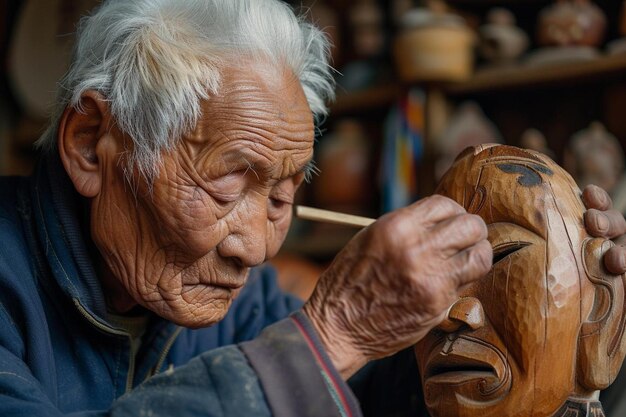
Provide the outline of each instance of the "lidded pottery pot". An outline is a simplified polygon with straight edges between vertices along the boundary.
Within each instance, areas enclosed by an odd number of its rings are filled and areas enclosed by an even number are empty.
[[[372,187],[371,182],[369,145],[362,126],[356,121],[351,119],[346,119],[339,122],[335,130],[321,140],[317,151],[316,160],[318,161],[319,175],[313,183],[316,203],[325,208],[352,212],[357,214],[370,201]]]
[[[484,59],[494,64],[502,64],[511,63],[515,61],[525,52],[529,45],[529,41],[528,37],[524,31],[516,26],[516,19],[512,12],[503,8],[495,8],[490,10],[487,16],[487,23],[481,26],[479,30],[479,52]]]
[[[555,155],[553,151],[549,148],[548,142],[545,136],[542,132],[537,129],[533,128],[529,128],[522,133],[520,140],[520,147],[525,149],[529,149],[534,151],[539,152],[551,158],[551,159],[555,159]]]
[[[581,188],[590,184],[595,184],[612,194],[624,171],[624,153],[619,142],[615,136],[608,132],[600,122],[593,122],[589,127],[574,134],[571,139],[564,156],[564,167],[574,178]]]
[[[596,47],[600,46],[604,38],[607,24],[605,16],[601,9],[588,0],[557,0],[556,3],[543,9],[539,16],[537,41],[540,46],[585,46]]]
[[[473,49],[476,39],[475,35],[466,24],[462,17],[442,11],[433,11],[423,8],[418,8],[408,11],[401,20],[401,30],[395,41],[394,48],[394,55],[400,77],[406,82],[423,81],[457,81],[469,78],[472,74],[474,59]]]
[[[442,135],[436,142],[437,152],[439,156],[435,165],[435,175],[438,181],[443,176],[453,163],[458,154],[468,147],[475,146],[486,143],[503,143],[502,137],[496,126],[486,116],[478,104],[472,101],[468,101],[461,104],[456,112],[451,118],[445,130]]]

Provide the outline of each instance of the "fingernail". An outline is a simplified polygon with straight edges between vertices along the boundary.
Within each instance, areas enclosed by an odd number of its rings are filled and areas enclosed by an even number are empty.
[[[608,231],[609,227],[609,222],[607,218],[604,214],[600,214],[596,215],[596,226],[599,232],[604,232]]]
[[[608,203],[607,201],[607,197],[606,193],[599,191],[601,190],[596,189],[595,192],[596,198],[602,206],[604,206]]]
[[[600,193],[597,187],[593,185],[589,187],[589,190],[594,198],[596,198],[600,197]]]

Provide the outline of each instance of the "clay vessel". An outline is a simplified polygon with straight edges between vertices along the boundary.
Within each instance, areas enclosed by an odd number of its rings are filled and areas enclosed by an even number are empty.
[[[523,148],[532,150],[543,154],[553,159],[555,156],[554,152],[549,148],[547,140],[544,134],[540,131],[536,129],[530,128],[523,132],[520,139],[520,146]]]
[[[360,212],[371,197],[370,168],[369,146],[362,126],[354,120],[347,119],[340,122],[332,133],[322,139],[318,148],[316,158],[320,173],[313,183],[316,203],[322,207],[340,211]]]
[[[581,188],[592,183],[612,193],[624,171],[624,153],[619,142],[615,136],[609,133],[601,123],[593,122],[589,127],[574,134],[570,140],[564,156],[564,166]]]
[[[468,27],[462,17],[440,10],[418,9],[407,12],[402,19],[402,28],[394,43],[394,56],[400,77],[406,81],[457,81],[469,78],[473,72],[475,35]]]
[[[480,27],[479,32],[480,39],[479,46],[479,51],[482,57],[489,62],[495,64],[502,64],[514,62],[518,58],[528,49],[529,39],[525,32],[516,26],[515,16],[509,10],[502,8],[495,8],[489,11],[486,24]]]
[[[607,25],[605,16],[601,9],[588,0],[559,0],[554,4],[549,6],[542,10],[539,16],[537,41],[540,46],[584,46],[599,47],[603,41]]]
[[[461,104],[458,109],[451,118],[445,130],[440,138],[436,142],[436,146],[439,156],[435,165],[436,177],[438,180],[452,164],[456,156],[464,149],[470,146],[474,146],[486,143],[502,143],[501,135],[495,125],[486,117],[478,104],[472,101],[468,101]]]

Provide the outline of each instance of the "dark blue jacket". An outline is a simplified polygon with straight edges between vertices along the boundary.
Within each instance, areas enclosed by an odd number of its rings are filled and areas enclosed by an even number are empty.
[[[285,318],[301,304],[296,299],[280,293],[276,286],[274,272],[268,267],[253,269],[248,284],[234,302],[226,318],[214,327],[194,330],[179,327],[156,316],[152,316],[136,359],[130,356],[131,336],[107,321],[104,298],[89,255],[94,249],[81,231],[81,204],[57,157],[51,156],[42,160],[32,178],[0,178],[0,416],[35,416],[50,417],[63,415],[162,416],[168,415],[185,416],[359,416],[360,412],[352,393],[333,368],[305,317],[298,313]]]

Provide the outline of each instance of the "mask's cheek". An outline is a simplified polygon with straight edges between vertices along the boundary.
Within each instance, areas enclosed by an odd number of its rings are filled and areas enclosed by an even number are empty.
[[[536,243],[529,247],[511,255],[493,267],[491,273],[480,281],[478,295],[486,314],[494,329],[509,353],[509,362],[523,374],[532,372],[536,358],[545,343],[544,330],[546,310],[545,243]]]

